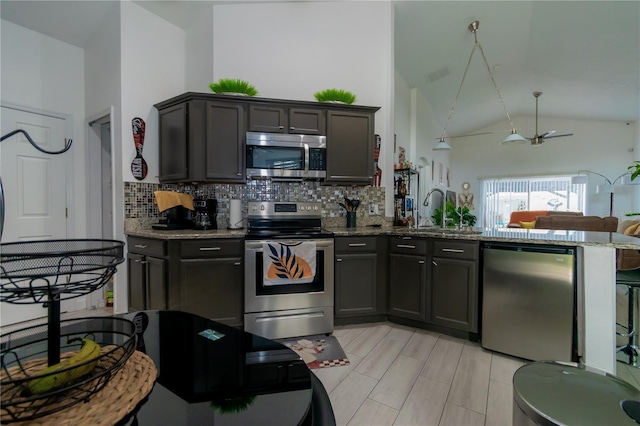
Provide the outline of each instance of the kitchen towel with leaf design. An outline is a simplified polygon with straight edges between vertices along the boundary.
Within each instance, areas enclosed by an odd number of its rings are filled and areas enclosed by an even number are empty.
[[[312,241],[287,244],[274,241],[268,241],[263,243],[263,260],[264,282],[264,286],[291,284],[302,284],[312,282],[314,278],[316,269],[316,243]]]

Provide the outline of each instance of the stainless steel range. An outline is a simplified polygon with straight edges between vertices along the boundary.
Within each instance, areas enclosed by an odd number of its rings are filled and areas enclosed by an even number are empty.
[[[328,333],[333,331],[334,281],[334,241],[333,234],[321,228],[321,204],[302,202],[248,202],[248,230],[245,240],[245,311],[244,322],[246,331],[272,339]],[[294,271],[290,277],[282,272],[289,267]],[[304,268],[295,267],[294,263],[304,264]]]

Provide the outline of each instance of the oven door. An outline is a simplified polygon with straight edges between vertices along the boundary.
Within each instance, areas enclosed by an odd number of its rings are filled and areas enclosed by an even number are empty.
[[[301,284],[265,286],[263,275],[263,240],[255,241],[245,240],[245,305],[244,326],[246,331],[271,339],[276,339],[333,333],[334,275],[334,239],[313,239],[316,243],[316,272],[313,282]],[[278,243],[296,244],[311,239],[277,239]]]
[[[324,306],[333,307],[334,293],[334,239],[316,239],[316,269],[313,281],[308,283],[298,284],[264,285],[263,256],[263,240],[253,241],[249,240],[245,241],[245,313],[276,311],[291,309],[311,308]],[[309,239],[297,239],[283,240],[277,239],[278,243],[294,245]]]

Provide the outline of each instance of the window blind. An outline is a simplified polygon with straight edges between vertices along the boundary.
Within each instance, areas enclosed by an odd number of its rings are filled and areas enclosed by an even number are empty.
[[[562,175],[560,176],[535,176],[500,178],[490,178],[482,180],[483,196],[484,202],[482,220],[483,226],[490,229],[504,227],[508,224],[511,211],[532,210],[584,211],[586,184],[572,184],[572,175]]]

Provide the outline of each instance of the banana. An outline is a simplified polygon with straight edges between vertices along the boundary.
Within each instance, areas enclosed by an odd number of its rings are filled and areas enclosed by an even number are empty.
[[[101,353],[101,348],[99,344],[83,337],[80,351],[72,356],[62,361],[39,372],[37,377],[28,382],[28,393],[32,395],[45,393],[64,386],[69,383],[89,373],[96,365],[98,361],[90,362],[90,361],[99,357]],[[79,366],[72,368],[75,365]],[[54,372],[59,371],[59,373]]]

